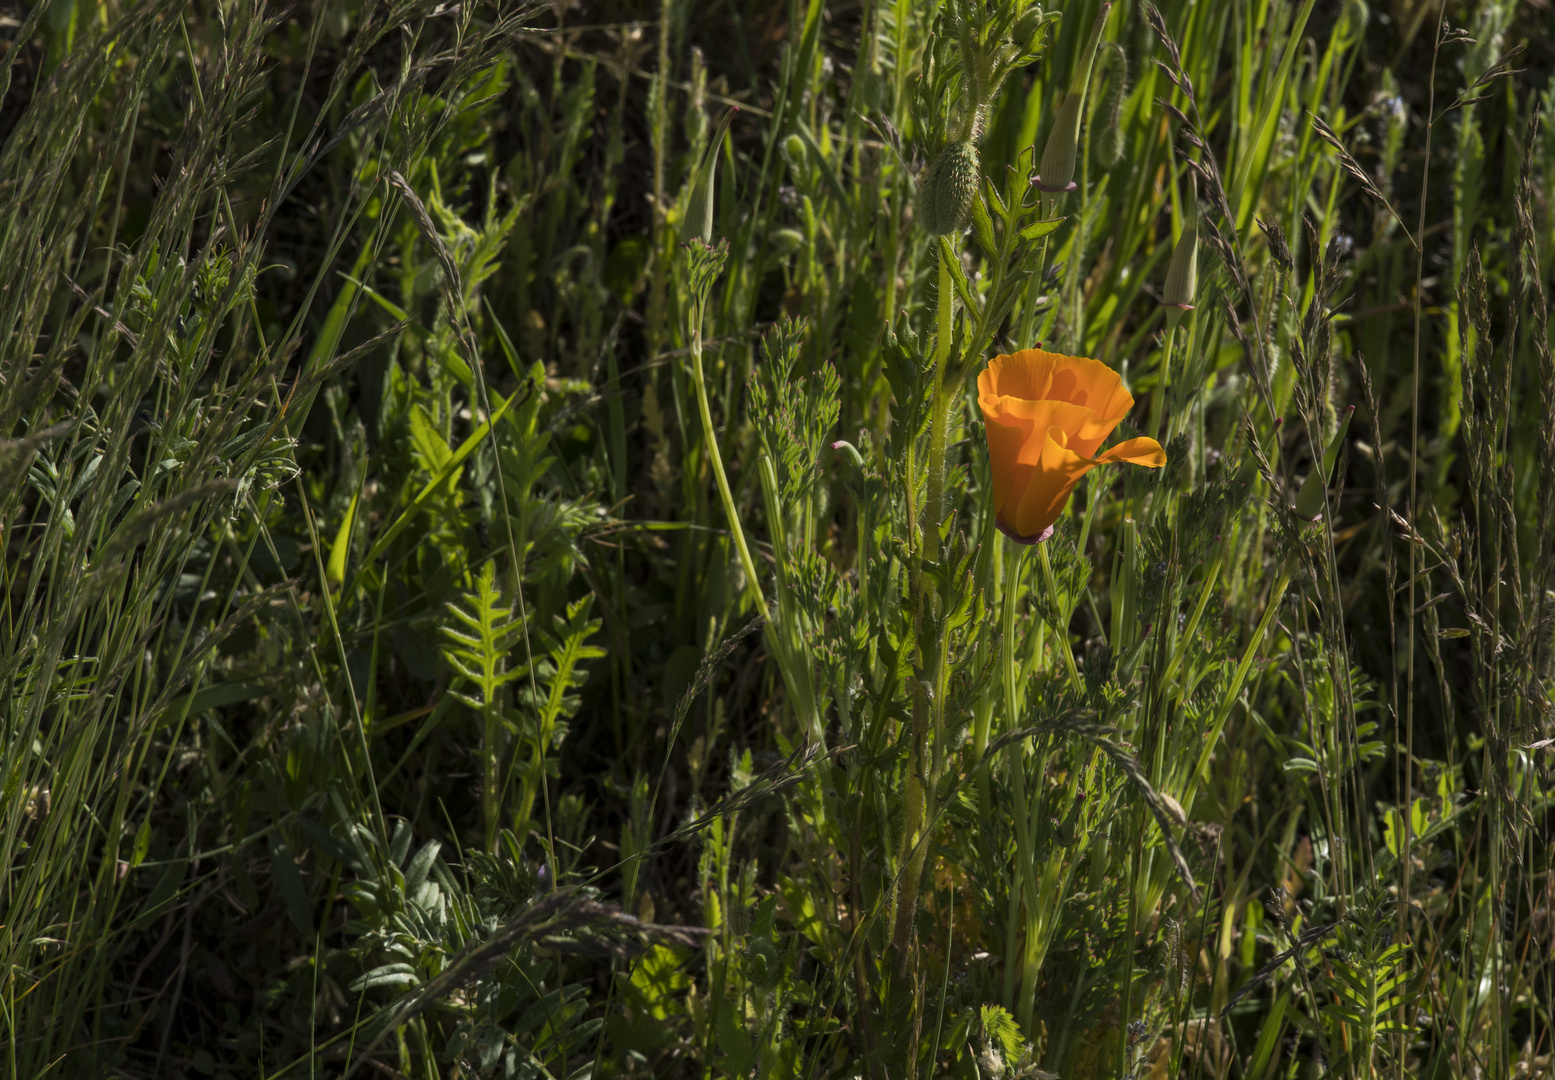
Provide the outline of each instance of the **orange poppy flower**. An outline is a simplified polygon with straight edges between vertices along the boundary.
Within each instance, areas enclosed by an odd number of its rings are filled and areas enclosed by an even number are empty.
[[[1097,450],[1135,403],[1116,372],[1097,360],[1031,349],[994,357],[978,378],[979,401],[986,423],[994,501],[999,529],[1019,543],[1034,544],[1046,540],[1075,485],[1093,466],[1124,461],[1157,469],[1165,464],[1165,453],[1155,439],[1143,437],[1128,440],[1096,457]]]

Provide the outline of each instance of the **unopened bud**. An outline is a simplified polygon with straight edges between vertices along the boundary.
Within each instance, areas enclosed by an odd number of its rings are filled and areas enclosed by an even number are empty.
[[[1325,505],[1325,491],[1328,479],[1336,463],[1348,427],[1355,410],[1353,404],[1346,411],[1333,438],[1324,453],[1322,462],[1314,468],[1303,483],[1297,494],[1294,507],[1295,514],[1304,520],[1315,521],[1321,518]]]
[[[1109,3],[1103,5],[1094,25],[1091,36],[1063,103],[1060,107],[1044,149],[1036,182],[1039,187],[1050,192],[1074,191],[1077,186],[1073,181],[1080,126],[1087,87],[1102,33],[1111,7]]]
[[[965,227],[970,216],[979,181],[980,163],[976,148],[969,140],[946,144],[921,176],[915,204],[917,223],[932,235],[942,235],[956,232]]]
[[[693,177],[684,217],[681,222],[680,237],[682,244],[699,237],[704,243],[711,243],[714,217],[714,190],[717,160],[724,136],[739,108],[733,107],[725,114],[706,150],[697,172]]]
[[[1034,54],[1039,50],[1044,27],[1047,21],[1044,13],[1040,6],[1035,6],[1024,13],[1017,22],[1012,32],[1013,41],[1028,54]]]
[[[798,169],[803,167],[806,163],[806,147],[802,138],[796,133],[791,133],[784,141],[783,148],[785,156],[791,167]]]
[[[769,237],[769,242],[774,253],[780,257],[784,257],[799,249],[805,242],[805,235],[797,229],[789,228],[780,228],[772,232]]]
[[[1196,203],[1190,201],[1183,231],[1173,251],[1163,290],[1163,303],[1167,310],[1168,322],[1174,327],[1184,313],[1193,309],[1196,292],[1198,242],[1198,213]]]

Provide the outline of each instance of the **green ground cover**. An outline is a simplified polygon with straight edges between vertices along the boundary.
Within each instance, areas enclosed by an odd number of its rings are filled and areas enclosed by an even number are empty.
[[[17,1077],[1034,1078],[1555,1077],[1555,368],[1547,322],[1555,252],[1555,24],[1546,4],[1508,0],[1076,0],[591,0],[579,2],[53,0],[0,17],[0,1036],[0,1074]],[[1114,446],[1137,463],[1069,473]],[[1038,346],[1067,359],[991,359]]]

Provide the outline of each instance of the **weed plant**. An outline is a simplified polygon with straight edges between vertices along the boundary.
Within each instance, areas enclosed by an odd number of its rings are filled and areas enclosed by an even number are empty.
[[[1547,321],[1555,240],[1555,34],[1542,6],[1502,0],[1074,0],[694,0],[561,2],[48,0],[0,19],[0,725],[0,1073],[13,1077],[1030,1078],[1555,1077],[1555,717],[1555,369]],[[1157,468],[1093,468],[1062,500],[1048,537],[1013,539],[979,385],[991,359],[1036,347],[1105,364],[1134,402],[1110,444]]]

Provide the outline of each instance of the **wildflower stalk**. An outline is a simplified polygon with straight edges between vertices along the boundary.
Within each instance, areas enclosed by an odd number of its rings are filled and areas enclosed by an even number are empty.
[[[780,670],[794,710],[807,737],[819,740],[820,727],[808,674],[795,659],[801,654],[794,637],[797,616],[782,575],[783,554],[786,550],[782,514],[777,499],[776,481],[770,459],[763,457],[759,467],[780,572],[777,612],[770,612],[725,471],[711,414],[702,359],[702,327],[708,294],[728,255],[725,242],[712,249],[697,237],[688,244],[692,280],[688,308],[688,333],[692,380],[708,459],[745,579],[746,593],[757,611],[768,618],[765,637]]]
[[[1044,583],[1051,599],[1053,615],[1057,621],[1053,627],[1058,638],[1058,650],[1063,660],[1072,688],[1078,692],[1082,685],[1069,640],[1068,629],[1069,615],[1073,612],[1060,599],[1046,544],[1036,544],[1039,550]]]
[[[1158,377],[1151,401],[1149,433],[1153,438],[1159,436],[1162,408],[1166,389],[1170,385],[1171,363],[1178,326],[1186,314],[1193,310],[1196,297],[1198,237],[1198,211],[1196,196],[1189,199],[1184,210],[1184,227],[1172,253],[1163,290],[1163,301],[1167,325]]]
[[[1214,561],[1206,574],[1192,614],[1173,651],[1171,658],[1160,679],[1160,685],[1167,688],[1167,693],[1171,692],[1172,682],[1183,660],[1189,644],[1197,639],[1197,632],[1210,597],[1213,593],[1224,563],[1224,550],[1216,552]]]
[[[1175,319],[1167,330],[1163,341],[1160,364],[1156,383],[1151,396],[1147,433],[1150,437],[1160,439],[1161,425],[1165,392],[1170,376],[1170,367],[1176,333]]]
[[[1006,937],[1003,1001],[1006,1008],[1013,1008],[1017,966],[1016,962],[1018,917],[1027,879],[1026,856],[1031,850],[1028,824],[1024,756],[1029,740],[1021,740],[1008,748],[1018,854],[1012,866],[1012,883],[1009,895]],[[1012,729],[1018,727],[1020,711],[1019,684],[1014,645],[1015,611],[1022,571],[1029,545],[1015,545],[1016,549],[1005,582],[1002,608],[1001,661],[1000,671],[1006,722]],[[985,794],[981,806],[990,806],[989,798]]]
[[[766,602],[726,475],[711,414],[702,359],[702,325],[705,298],[693,296],[689,312],[689,350],[695,394],[708,458],[745,578],[746,591],[759,613],[766,610]]]
[[[913,693],[913,731],[909,753],[905,820],[898,861],[901,877],[898,888],[892,940],[902,958],[910,946],[920,878],[929,846],[919,835],[925,821],[932,817],[929,800],[937,764],[944,754],[939,741],[944,644],[934,627],[934,613],[926,610],[933,598],[919,570],[913,577],[915,620],[919,645],[919,679]],[[945,378],[951,357],[954,295],[949,259],[956,257],[952,245],[942,238],[939,247],[939,263],[934,383],[930,417],[930,440],[922,534],[922,561],[936,564],[940,558],[940,525],[944,516],[943,503],[947,433],[951,407],[958,390]],[[923,619],[929,617],[931,629],[926,637],[923,631]],[[925,760],[932,743],[933,758]]]
[[[1294,567],[1293,560],[1287,558],[1269,595],[1268,602],[1258,625],[1248,642],[1218,707],[1210,727],[1205,734],[1203,747],[1189,776],[1181,778],[1185,802],[1190,799],[1193,792],[1189,786],[1205,773],[1212,753],[1231,711],[1239,697],[1248,672],[1258,653],[1259,648],[1277,613],[1291,579]]]

